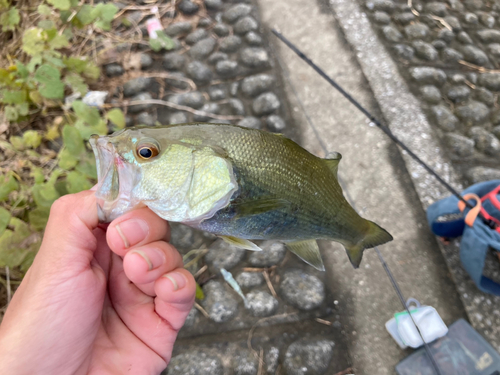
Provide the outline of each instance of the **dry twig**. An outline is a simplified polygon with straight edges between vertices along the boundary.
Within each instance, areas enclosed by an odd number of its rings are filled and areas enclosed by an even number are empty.
[[[207,264],[206,266],[205,264],[201,269],[196,272],[193,277],[196,279],[198,277],[205,272],[208,268]]]
[[[267,268],[263,273],[262,271],[262,273],[264,277],[268,287],[272,294],[274,298],[277,298],[277,295],[275,290],[271,282],[268,272]]]
[[[319,318],[314,319],[319,323],[329,326],[332,326],[333,324],[332,322]]]
[[[500,73],[500,70],[490,69],[486,68],[470,63],[467,62],[463,60],[459,60],[458,63],[462,65],[466,66],[470,68],[478,71],[482,73]]]
[[[126,107],[135,105],[148,104],[164,105],[165,106],[183,111],[189,112],[197,115],[204,116],[220,120],[240,120],[244,117],[240,116],[231,116],[219,115],[203,111],[193,109],[193,108],[173,103],[158,99],[149,99],[151,100],[133,101],[127,101],[120,104],[109,104],[105,107],[120,107],[124,106]]]
[[[206,318],[210,318],[210,317],[206,310],[200,305],[196,302],[194,304],[195,308],[203,314]]]
[[[453,31],[451,26],[450,26],[448,22],[447,22],[441,17],[436,16],[432,15],[430,15],[431,18],[439,22],[446,28],[450,31]]]

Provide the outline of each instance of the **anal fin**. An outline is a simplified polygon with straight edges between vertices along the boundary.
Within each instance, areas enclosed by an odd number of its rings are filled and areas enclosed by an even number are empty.
[[[316,240],[307,240],[303,241],[290,242],[286,243],[287,248],[308,264],[321,271],[324,271],[325,269],[318,246]]]
[[[238,248],[255,251],[262,251],[262,249],[252,242],[248,240],[235,237],[231,236],[218,236],[227,243],[232,245]]]

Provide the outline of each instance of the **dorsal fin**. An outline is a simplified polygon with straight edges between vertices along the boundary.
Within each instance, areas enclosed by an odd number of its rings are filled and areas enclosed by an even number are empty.
[[[342,156],[340,153],[336,152],[330,152],[324,160],[328,167],[335,176],[336,178],[337,176],[338,166]]]

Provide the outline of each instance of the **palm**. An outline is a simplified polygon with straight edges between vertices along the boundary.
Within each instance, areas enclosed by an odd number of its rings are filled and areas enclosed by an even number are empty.
[[[182,256],[166,241],[169,237],[169,225],[145,208],[130,212],[112,222],[107,228],[98,226],[95,196],[87,191],[58,200],[53,206],[41,248],[34,262],[10,303],[0,328],[0,374],[26,374],[30,373],[53,374],[118,374],[127,373],[158,374],[169,362],[176,336],[193,304],[195,292],[195,280],[182,266]],[[31,361],[21,361],[28,356]]]

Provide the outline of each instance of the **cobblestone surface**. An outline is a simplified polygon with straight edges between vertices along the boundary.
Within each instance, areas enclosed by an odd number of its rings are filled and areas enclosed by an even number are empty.
[[[470,183],[487,180],[492,173],[500,173],[499,163],[500,159],[499,135],[493,130],[500,123],[499,110],[500,74],[498,70],[500,66],[500,3],[493,1],[431,1],[415,0],[410,7],[406,1],[386,0],[365,0],[364,5],[375,27],[398,63],[402,72],[416,96],[422,99],[422,105],[455,166]]]

